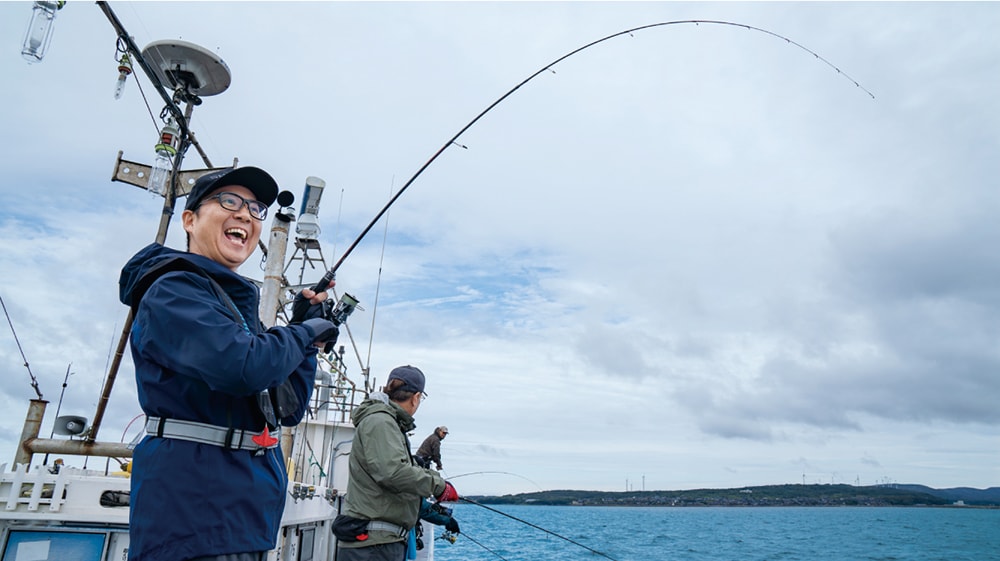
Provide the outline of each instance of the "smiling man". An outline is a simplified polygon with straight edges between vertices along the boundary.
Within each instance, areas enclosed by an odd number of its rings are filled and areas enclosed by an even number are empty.
[[[306,411],[315,379],[317,346],[337,339],[337,327],[316,311],[327,294],[302,291],[314,310],[302,324],[264,328],[258,316],[259,293],[255,284],[236,273],[256,248],[269,207],[277,197],[278,186],[270,175],[256,167],[222,169],[201,177],[192,188],[181,221],[189,239],[187,253],[153,243],[140,251],[123,268],[120,281],[120,300],[132,308],[134,320],[130,338],[139,402],[147,417],[146,436],[134,450],[132,474],[129,561],[262,561],[275,543],[286,495],[287,477],[278,439],[279,426],[297,425]]]

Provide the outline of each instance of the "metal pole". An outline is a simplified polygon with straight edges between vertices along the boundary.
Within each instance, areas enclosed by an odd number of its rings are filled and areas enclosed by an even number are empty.
[[[130,309],[126,317],[117,347],[105,382],[92,425],[86,437],[87,443],[94,443],[96,439],[115,382],[131,329],[133,317]],[[170,181],[170,187],[165,196],[163,208],[155,242],[161,244],[165,241],[170,221],[174,211],[177,172],[184,154],[189,144],[186,136],[182,136]]]
[[[267,258],[261,292],[261,299],[258,311],[261,322],[267,327],[275,326],[280,303],[280,294],[282,286],[284,259],[287,249],[291,217],[284,214],[279,210],[273,218],[267,250]]]
[[[184,115],[168,93],[156,74],[145,60],[138,48],[121,23],[106,2],[97,2],[115,28],[120,38],[125,41],[135,60],[142,68],[173,114],[181,132],[178,150],[173,165],[173,171],[164,201],[161,217],[155,240],[156,243],[163,244],[166,238],[170,220],[174,212],[176,187],[179,170],[185,154],[191,144],[190,132],[187,123],[193,110],[192,104],[188,103]],[[96,440],[127,343],[133,320],[131,309],[126,317],[118,344],[108,372],[92,425],[85,438],[87,444],[93,444]]]
[[[25,441],[22,445],[32,453],[45,453],[116,458],[132,458],[132,451],[126,443],[88,442],[84,440],[65,440],[36,438]]]
[[[283,269],[292,217],[281,212],[280,207],[274,216],[267,251],[267,262],[261,292],[261,299],[258,310],[260,321],[267,327],[275,326],[277,314],[280,304],[280,292],[282,287]],[[280,433],[281,449],[284,457],[290,459],[294,442],[293,428],[283,426]]]
[[[32,399],[29,404],[29,408],[26,417],[18,447],[15,455],[13,468],[15,469],[18,464],[30,465],[32,455],[32,451],[27,442],[37,438],[40,430],[41,424],[48,401],[40,399]]]

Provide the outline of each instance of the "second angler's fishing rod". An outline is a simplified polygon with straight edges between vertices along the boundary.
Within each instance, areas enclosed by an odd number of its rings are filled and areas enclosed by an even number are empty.
[[[599,555],[612,561],[618,561],[602,552],[585,545],[566,537],[547,529],[496,509],[464,497],[460,497],[460,500],[483,508],[529,526],[583,548],[595,554]]]
[[[874,94],[822,56],[801,44],[775,32],[745,24],[718,20],[678,20],[649,24],[624,30],[604,37],[577,48],[545,65],[512,88],[487,107],[461,129],[435,152],[382,208],[336,262],[311,289],[316,292],[326,290],[341,265],[366,235],[410,185],[448,148],[471,127],[494,108],[526,84],[555,65],[572,56],[589,48],[614,38],[646,29],[685,24],[701,25],[699,24],[730,26],[758,32],[780,39],[814,56],[841,75],[874,99]]]

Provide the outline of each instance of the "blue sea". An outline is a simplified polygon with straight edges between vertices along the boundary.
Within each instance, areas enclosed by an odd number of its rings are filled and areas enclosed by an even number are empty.
[[[556,561],[612,559],[616,561],[796,561],[842,561],[865,560],[888,561],[1000,561],[1000,509],[895,507],[574,507],[491,505],[487,506],[569,539],[574,543],[473,504],[458,504],[453,511],[463,533],[453,545],[439,538],[435,542],[435,561]]]

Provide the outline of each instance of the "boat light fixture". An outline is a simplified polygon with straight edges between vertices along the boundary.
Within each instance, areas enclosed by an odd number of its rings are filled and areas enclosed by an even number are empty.
[[[318,220],[319,205],[325,185],[325,181],[318,177],[310,176],[306,178],[305,185],[304,195],[299,217],[296,226],[296,235],[299,240],[317,240],[321,232]]]
[[[130,58],[127,53],[123,53],[118,63],[118,67],[119,75],[117,79],[114,91],[114,97],[116,100],[121,98],[127,78],[132,72],[132,64]]]
[[[32,15],[23,43],[21,53],[24,58],[30,63],[40,62],[44,56],[51,39],[54,21],[57,11],[63,7],[66,1],[47,1],[35,0]]]

